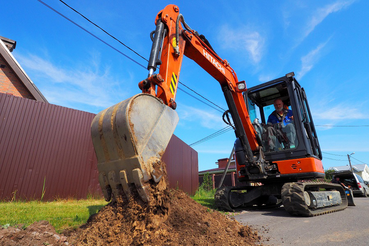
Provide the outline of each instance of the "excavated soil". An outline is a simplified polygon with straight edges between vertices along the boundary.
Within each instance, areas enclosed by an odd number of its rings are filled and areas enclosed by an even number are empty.
[[[14,246],[33,245],[37,246],[54,245],[70,245],[67,236],[61,235],[56,233],[55,229],[50,225],[48,221],[39,221],[29,226],[25,229],[22,228],[22,224],[17,227],[10,227],[6,228],[0,227],[0,246]]]
[[[160,181],[159,185],[150,185],[150,203],[144,203],[137,199],[138,194],[133,195],[129,201],[120,199],[105,206],[96,214],[90,217],[87,223],[76,230],[65,231],[62,235],[57,234],[52,226],[46,221],[37,222],[25,229],[14,228],[0,229],[0,245],[259,245],[261,240],[260,236],[248,226],[244,226],[220,213],[205,207],[197,203],[181,190],[167,190],[165,181]]]
[[[218,212],[210,210],[198,204],[181,191],[175,190],[171,190],[168,195],[170,196],[170,211],[167,219],[160,224],[152,223],[151,214],[147,215],[144,208],[137,204],[133,205],[110,204],[105,207],[83,227],[79,229],[75,235],[70,238],[70,242],[77,245],[104,245],[108,244],[115,245],[256,245],[260,240],[258,234],[246,226],[243,226],[235,220],[232,220]]]

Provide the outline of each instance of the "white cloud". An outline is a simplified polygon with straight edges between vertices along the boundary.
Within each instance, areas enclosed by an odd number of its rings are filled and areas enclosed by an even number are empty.
[[[315,28],[318,25],[329,15],[333,13],[337,12],[349,6],[356,1],[354,0],[347,0],[345,1],[337,1],[333,3],[320,8],[313,13],[310,19],[305,28],[302,39],[303,39],[309,35]]]
[[[28,57],[18,54],[17,57],[22,67],[24,67],[32,70],[36,72],[42,73],[47,77],[52,78],[53,81],[58,83],[60,82],[67,81],[71,80],[67,73],[64,71],[55,67],[54,65],[47,61],[35,55],[29,55]]]
[[[363,113],[361,109],[353,107],[354,106],[349,106],[345,103],[344,105],[343,103],[336,106],[329,108],[325,107],[325,108],[316,109],[313,118],[319,120],[330,120],[335,121],[350,120],[369,119],[369,115],[365,113]]]
[[[313,3],[304,1],[289,1],[285,3],[282,12],[282,19],[286,33],[293,35],[293,39],[295,40],[295,44],[292,46],[292,50],[299,46],[315,29],[318,26],[328,17],[332,14],[336,13],[347,8],[358,0],[334,0],[330,3],[324,4],[329,1],[317,1],[318,5],[326,4],[322,7],[315,7]]]
[[[216,114],[211,112],[192,107],[181,104],[181,108],[180,106],[177,110],[180,118],[180,121],[184,122],[186,125],[185,121],[190,122],[196,122],[200,125],[205,128],[218,130],[225,126],[225,124],[222,120],[221,116],[217,112]]]
[[[316,48],[311,51],[306,55],[301,58],[301,69],[300,71],[296,73],[296,77],[300,79],[308,72],[310,71],[319,60],[321,57],[321,53],[323,49],[329,41],[330,40],[329,38],[326,42],[319,44]]]
[[[226,25],[221,27],[219,39],[224,49],[229,49],[234,50],[238,52],[244,52],[248,53],[249,57],[250,57],[252,62],[256,64],[260,62],[262,58],[264,50],[265,42],[265,38],[257,31],[250,27],[242,27],[235,29],[233,29]]]
[[[95,57],[88,63],[81,65],[69,64],[70,68],[56,66],[52,62],[33,54],[27,55],[17,54],[17,59],[22,67],[27,71],[32,79],[50,103],[87,111],[89,106],[100,109],[100,110],[113,105],[128,94],[127,91],[121,90],[118,81],[112,76],[108,67],[106,67],[101,71],[99,58]]]
[[[264,83],[265,82],[275,79],[277,76],[268,74],[260,74],[258,78],[259,81]]]

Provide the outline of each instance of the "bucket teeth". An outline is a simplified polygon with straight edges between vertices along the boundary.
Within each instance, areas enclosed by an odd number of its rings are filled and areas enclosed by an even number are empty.
[[[153,170],[151,174],[152,178],[153,179],[155,183],[159,183],[162,178],[164,174],[164,171],[162,166],[161,161],[157,161],[152,164],[153,168]]]
[[[110,201],[111,199],[111,189],[107,178],[105,173],[104,172],[100,172],[99,176],[99,180],[100,186],[102,190],[102,192],[106,201]]]
[[[108,174],[109,183],[114,197],[119,197],[120,195],[120,190],[121,192],[120,186],[121,186],[120,182],[117,178],[115,171],[110,171]]]
[[[150,180],[157,183],[161,180],[164,174],[161,162],[161,156],[164,152],[178,122],[178,115],[174,110],[164,104],[157,98],[148,94],[139,94],[134,96],[100,112],[94,119],[91,126],[91,131],[92,139],[98,162],[99,180],[102,191],[106,200],[109,201],[123,195],[128,198],[132,196],[133,187],[144,202],[148,202],[150,196],[149,192]]]
[[[132,172],[134,183],[139,195],[144,202],[149,202],[149,194],[148,185],[144,185],[142,181],[143,180],[143,176],[141,170],[137,168],[132,171]]]
[[[126,172],[125,170],[121,170],[119,174],[120,178],[120,182],[122,185],[122,186],[124,193],[128,199],[130,198],[132,194],[131,193],[129,186],[127,177]]]

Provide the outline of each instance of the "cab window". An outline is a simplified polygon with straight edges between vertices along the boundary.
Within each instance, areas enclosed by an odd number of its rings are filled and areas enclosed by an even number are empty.
[[[293,120],[293,114],[291,110],[290,102],[286,84],[283,82],[278,82],[276,85],[265,88],[249,93],[247,98],[247,102],[250,118],[257,133],[262,141],[263,148],[265,152],[279,151],[296,148],[298,144],[297,141],[296,131]],[[276,99],[281,100],[285,107],[282,109],[281,114],[272,113],[275,111],[274,103]],[[268,123],[269,115],[273,121]]]

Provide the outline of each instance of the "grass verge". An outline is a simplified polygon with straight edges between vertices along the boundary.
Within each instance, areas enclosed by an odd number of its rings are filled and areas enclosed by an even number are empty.
[[[197,191],[195,195],[190,198],[194,199],[194,200],[202,205],[212,209],[216,209],[215,203],[214,200],[214,196],[216,191],[215,189],[209,190],[203,189],[201,186]]]
[[[0,202],[0,226],[5,228],[10,226],[21,225],[25,228],[37,221],[45,220],[49,222],[56,230],[59,233],[68,228],[76,228],[86,223],[90,216],[97,213],[101,208],[108,203],[102,199],[97,199],[89,198],[91,199],[79,200],[61,200],[49,202],[35,201],[22,201]],[[192,198],[198,203],[211,209],[216,209],[214,202],[214,195],[216,190],[207,190],[200,187],[196,193]]]
[[[47,220],[56,230],[59,233],[67,228],[75,228],[87,222],[88,218],[93,214],[97,213],[101,208],[108,203],[102,199],[88,199],[86,200],[65,200],[49,202],[32,201],[28,202],[23,202],[19,201],[13,202],[0,202],[0,226],[5,227],[22,224],[24,228],[37,221],[43,220]]]

